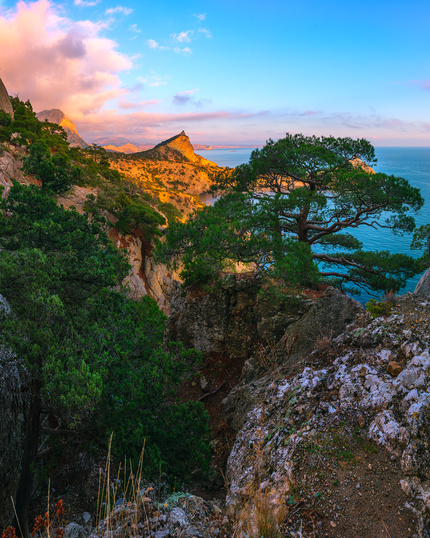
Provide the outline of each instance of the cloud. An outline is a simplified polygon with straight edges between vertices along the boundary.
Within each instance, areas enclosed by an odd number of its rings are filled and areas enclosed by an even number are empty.
[[[194,17],[195,17],[200,21],[204,21],[206,18],[206,13],[202,13],[204,14],[195,14]]]
[[[194,32],[193,30],[188,30],[182,32],[178,34],[171,34],[172,39],[178,42],[183,43],[189,43]]]
[[[318,111],[307,110],[299,115],[304,116],[310,116],[318,114],[320,114],[320,112]]]
[[[132,69],[132,60],[116,50],[117,45],[114,41],[101,36],[101,32],[105,27],[105,23],[95,23],[88,21],[74,22],[61,16],[53,4],[47,0],[38,0],[31,3],[19,2],[14,10],[0,16],[0,50],[2,50],[2,78],[10,94],[17,94],[24,99],[30,99],[35,110],[59,108],[76,121],[88,114],[96,113],[111,99],[117,98],[128,92],[121,85],[119,75],[122,71]]]
[[[184,105],[189,103],[200,104],[200,102],[194,100],[193,96],[194,94],[195,93],[199,91],[198,89],[194,89],[192,90],[188,90],[180,92],[179,92],[173,96],[173,104],[178,105]]]
[[[192,51],[189,47],[179,48],[181,47],[176,47],[173,49],[175,53],[179,54],[183,54],[188,55],[192,53]]]
[[[136,34],[141,33],[141,31],[137,25],[138,24],[133,24],[129,27],[129,31],[136,33]]]
[[[126,7],[118,6],[116,7],[107,9],[105,12],[106,15],[111,15],[119,13],[124,15],[128,15],[132,13],[134,11],[131,9]]]
[[[153,100],[149,100],[140,102],[132,102],[121,100],[120,100],[118,105],[120,109],[140,109],[144,108],[161,103],[161,100],[151,99]]]
[[[206,38],[211,38],[213,37],[211,33],[208,29],[203,28],[199,28],[198,31],[200,33],[204,34]]]
[[[148,39],[147,42],[148,46],[152,49],[155,49],[159,47],[159,43],[152,39]]]
[[[417,85],[426,90],[430,90],[430,80],[413,80],[408,82],[411,85]]]
[[[89,7],[94,6],[101,2],[101,0],[74,0],[74,5],[81,7]]]

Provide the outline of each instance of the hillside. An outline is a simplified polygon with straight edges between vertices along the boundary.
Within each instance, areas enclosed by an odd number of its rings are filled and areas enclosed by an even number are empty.
[[[172,205],[177,209],[179,219],[184,220],[186,216],[197,208],[203,207],[203,203],[199,199],[199,195],[205,193],[210,187],[212,183],[211,177],[215,174],[225,170],[214,163],[196,155],[187,135],[183,132],[159,144],[152,149],[128,155],[123,153],[109,153],[108,157],[111,167],[121,173],[123,177],[141,188],[163,204],[167,203]]]

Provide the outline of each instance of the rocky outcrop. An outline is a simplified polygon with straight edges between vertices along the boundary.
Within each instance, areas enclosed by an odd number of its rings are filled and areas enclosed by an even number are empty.
[[[13,117],[14,114],[12,105],[10,100],[9,95],[4,84],[2,80],[0,78],[0,109]]]
[[[185,158],[185,160],[204,166],[217,167],[215,163],[195,154],[194,150],[189,138],[183,130],[181,133],[155,146],[152,149],[142,152],[142,156],[155,159],[179,161]]]
[[[135,300],[147,295],[156,300],[160,308],[167,314],[169,313],[171,299],[176,290],[179,283],[179,276],[174,272],[169,271],[165,265],[155,263],[151,254],[152,246],[141,237],[132,235],[119,234],[116,229],[111,229],[110,234],[111,240],[115,243],[118,248],[126,250],[128,260],[131,266],[130,272],[123,284],[128,287],[127,297]]]
[[[328,288],[321,297],[313,301],[307,301],[307,310],[301,310],[296,319],[289,317],[285,318],[285,313],[282,309],[274,319],[284,318],[284,330],[282,335],[278,333],[272,336],[271,341],[273,345],[259,350],[260,357],[253,354],[244,366],[241,381],[223,401],[224,411],[228,423],[236,432],[243,426],[248,414],[266,391],[267,377],[260,377],[262,372],[261,363],[265,363],[267,367],[281,373],[287,364],[296,364],[314,349],[317,343],[327,345],[336,337],[344,331],[346,326],[352,322],[358,314],[364,311],[363,306],[352,298],[334,288]],[[258,324],[258,328],[262,336],[267,336],[267,320],[262,319]]]
[[[372,320],[369,314],[361,314],[348,329],[328,346],[310,354],[306,352],[302,370],[293,376],[274,370],[259,380],[256,387],[259,393],[237,436],[228,461],[227,476],[229,487],[227,503],[243,525],[245,521],[256,523],[259,509],[257,500],[263,497],[269,510],[274,516],[287,513],[294,504],[302,518],[306,510],[326,514],[320,525],[321,535],[340,536],[364,536],[383,535],[382,518],[391,536],[430,536],[430,446],[428,433],[430,426],[430,336],[428,329],[430,318],[430,303],[410,294],[400,299],[389,317]],[[350,509],[356,503],[361,506],[355,522],[348,520]],[[289,520],[291,528],[285,530],[295,533],[293,513]],[[354,471],[349,472],[348,461],[354,461]],[[359,519],[362,527],[351,531]],[[391,368],[394,361],[399,368]],[[379,524],[382,530],[375,530]]]
[[[193,347],[201,352],[205,358],[215,353],[224,353],[233,358],[241,359],[248,358],[251,352],[261,345],[275,344],[282,336],[288,326],[298,321],[313,305],[313,299],[286,295],[275,298],[263,291],[260,283],[251,272],[233,275],[228,275],[211,289],[198,289],[178,290],[172,298],[169,322],[169,331],[173,338],[181,340],[186,346]]]
[[[414,289],[414,294],[420,296],[430,296],[430,267],[422,276],[416,286],[415,291]]]
[[[25,375],[22,364],[4,348],[0,348],[0,462],[0,530],[6,528],[12,521],[14,515],[12,502],[11,498],[15,501],[20,478],[26,433],[26,418],[28,414],[28,394],[26,390]],[[9,308],[4,298],[0,295],[0,308],[3,312]]]
[[[57,124],[63,128],[66,132],[68,141],[72,147],[76,147],[85,148],[89,146],[80,136],[73,122],[68,118],[65,115],[61,110],[57,109],[53,109],[49,110],[44,110],[36,114],[37,118],[41,121],[46,121]]]
[[[9,192],[14,180],[24,183],[24,179],[22,171],[22,152],[20,149],[13,146],[8,147],[4,147],[0,149],[0,189],[2,197],[5,198]]]
[[[216,536],[230,536],[228,529],[228,521],[223,516],[219,507],[214,503],[208,502],[197,496],[182,492],[174,493],[162,502],[157,502],[156,493],[152,488],[142,489],[133,496],[133,502],[128,503],[124,500],[118,502],[109,518],[102,521],[89,537],[94,538],[108,534],[115,536],[126,536],[137,535],[143,538],[190,538],[194,537],[209,538]]]

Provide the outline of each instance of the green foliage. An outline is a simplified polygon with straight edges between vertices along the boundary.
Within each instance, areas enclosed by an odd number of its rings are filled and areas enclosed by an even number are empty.
[[[394,306],[394,302],[391,294],[386,296],[383,301],[379,301],[372,299],[365,304],[367,311],[371,314],[373,318],[384,316],[388,316]]]
[[[321,281],[343,287],[346,282],[367,290],[398,291],[408,279],[419,271],[416,261],[406,255],[363,251],[361,243],[344,229],[362,226],[383,227],[388,227],[395,233],[411,232],[416,224],[409,211],[418,211],[424,203],[418,189],[411,187],[405,179],[366,170],[356,159],[372,164],[376,162],[373,148],[368,141],[360,139],[288,135],[276,142],[269,140],[264,148],[252,152],[249,163],[238,167],[231,173],[223,173],[215,178],[213,191],[222,195],[219,201],[194,215],[187,224],[170,227],[165,244],[159,246],[158,257],[172,265],[183,263],[183,270],[187,283],[202,279],[202,273],[207,280],[227,262],[253,262],[257,271],[273,276],[280,276],[293,285],[315,286]]]
[[[57,153],[51,156],[51,152],[48,145],[45,141],[39,141],[31,145],[29,156],[24,159],[24,164],[23,169],[27,172],[32,174],[41,181],[42,189],[50,190],[58,194],[67,190],[73,185],[79,182],[81,171],[79,167],[72,165],[69,157],[64,154]]]
[[[166,219],[146,202],[138,200],[130,203],[119,213],[117,225],[118,230],[123,233],[129,233],[135,230],[140,230],[147,238],[161,235],[158,229],[158,226],[166,224]]]
[[[116,455],[138,458],[144,440],[148,451],[144,468],[150,473],[161,468],[171,473],[184,473],[187,465],[207,467],[209,454],[207,415],[199,404],[175,404],[174,391],[185,372],[189,362],[197,357],[176,344],[169,349],[164,344],[165,318],[153,300],[146,297],[140,302],[128,301],[124,294],[113,290],[127,274],[129,267],[123,255],[109,241],[102,219],[89,220],[75,211],[58,207],[48,192],[33,186],[27,187],[16,184],[1,204],[0,231],[0,292],[10,304],[12,315],[0,310],[2,329],[0,343],[25,360],[32,378],[34,405],[41,407],[41,403],[59,417],[62,427],[73,429],[105,445],[106,436],[113,432]]]

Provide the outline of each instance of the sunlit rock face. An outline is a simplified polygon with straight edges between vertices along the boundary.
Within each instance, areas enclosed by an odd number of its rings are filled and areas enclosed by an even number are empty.
[[[0,78],[0,110],[1,110],[9,114],[13,117],[13,110],[11,102],[8,93],[4,84]]]
[[[89,145],[80,137],[74,124],[70,119],[66,117],[62,111],[58,109],[52,109],[50,110],[44,110],[36,114],[37,118],[41,121],[47,121],[51,123],[55,123],[62,127],[67,134],[68,141],[72,147],[78,147],[85,148]]]
[[[171,160],[176,160],[179,155],[191,162],[206,166],[217,166],[216,164],[196,154],[195,153],[189,138],[183,130],[181,133],[157,145],[152,149],[142,153],[144,153],[153,158]]]

